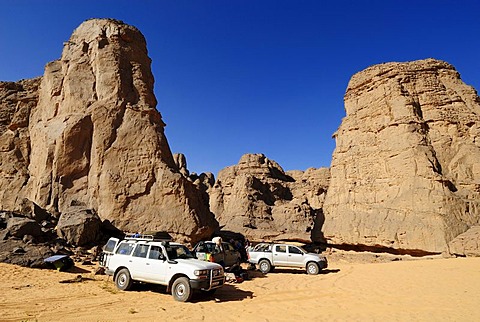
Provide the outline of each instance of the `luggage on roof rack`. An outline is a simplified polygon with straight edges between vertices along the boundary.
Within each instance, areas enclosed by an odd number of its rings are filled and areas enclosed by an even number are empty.
[[[126,240],[149,240],[153,241],[154,240],[154,236],[153,235],[141,234],[136,233],[134,234],[126,234],[125,237]]]

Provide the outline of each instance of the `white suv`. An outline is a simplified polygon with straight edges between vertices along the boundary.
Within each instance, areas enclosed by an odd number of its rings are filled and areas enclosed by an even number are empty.
[[[194,290],[200,290],[208,294],[212,294],[224,284],[224,269],[218,264],[197,260],[184,245],[167,241],[156,240],[151,236],[142,235],[138,237],[128,237],[123,240],[111,237],[104,248],[99,265],[105,268],[105,273],[114,277],[114,282],[119,290],[128,290],[131,286],[133,281],[137,281],[165,285],[167,286],[167,291],[172,293],[175,300],[184,302],[190,300]]]

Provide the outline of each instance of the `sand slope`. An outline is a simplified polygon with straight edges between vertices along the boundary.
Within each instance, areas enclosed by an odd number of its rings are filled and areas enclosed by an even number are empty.
[[[310,276],[299,270],[280,270],[264,276],[257,272],[251,280],[238,284],[228,284],[211,298],[196,298],[193,303],[176,303],[163,287],[140,285],[128,292],[117,291],[112,281],[105,276],[93,276],[87,271],[81,276],[93,278],[77,283],[58,283],[63,280],[72,279],[79,274],[81,268],[75,273],[30,269],[0,263],[0,321],[164,321],[168,320],[185,321],[352,321],[480,321],[480,258],[457,258],[371,263],[331,262],[328,271],[316,276]],[[94,268],[82,266],[90,271]]]

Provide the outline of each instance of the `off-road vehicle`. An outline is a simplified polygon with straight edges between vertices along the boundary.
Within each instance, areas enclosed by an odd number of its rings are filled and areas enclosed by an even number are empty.
[[[247,250],[249,263],[257,265],[260,271],[265,274],[271,271],[276,267],[293,267],[304,268],[308,274],[315,275],[319,273],[321,269],[327,268],[328,264],[326,257],[319,254],[306,252],[306,250],[299,246],[288,244],[278,244],[262,243],[255,246],[254,248]]]
[[[167,285],[167,292],[171,292],[175,300],[184,302],[190,300],[195,289],[207,294],[212,294],[224,284],[224,270],[219,264],[196,260],[185,245],[164,240],[158,240],[149,235],[135,236],[131,235],[122,240],[115,238],[110,238],[104,248],[100,261],[100,266],[105,268],[105,274],[113,276],[116,287],[121,290],[129,290],[134,281],[141,282]]]

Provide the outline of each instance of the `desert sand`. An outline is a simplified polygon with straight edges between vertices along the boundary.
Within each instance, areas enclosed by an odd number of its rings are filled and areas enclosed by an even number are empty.
[[[264,276],[257,271],[250,271],[252,278],[241,283],[228,283],[211,298],[196,297],[192,303],[177,303],[162,287],[150,285],[138,285],[128,292],[117,291],[110,277],[92,274],[96,266],[76,266],[72,272],[60,272],[53,270],[30,269],[7,264],[0,264],[0,321],[206,321],[410,321],[480,321],[480,258],[445,258],[415,259],[404,257],[384,257],[380,261],[378,254],[360,258],[331,255],[329,269],[316,276],[307,275],[304,271],[292,269],[278,269]],[[80,274],[83,278],[81,282],[65,283],[60,281],[72,280]]]

